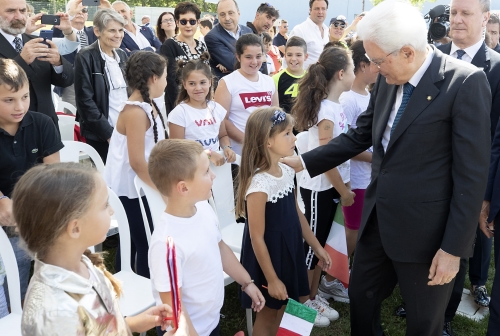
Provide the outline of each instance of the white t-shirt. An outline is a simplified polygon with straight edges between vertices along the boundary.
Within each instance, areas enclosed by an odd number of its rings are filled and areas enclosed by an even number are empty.
[[[308,138],[308,151],[319,147],[319,139],[318,124],[325,119],[334,123],[333,138],[337,137],[342,133],[346,133],[348,129],[347,119],[342,109],[341,105],[325,99],[321,103],[320,109],[318,113],[318,123],[309,129]],[[300,186],[303,188],[315,191],[325,191],[333,187],[325,175],[326,174],[321,174],[312,178],[310,176],[306,169],[301,177]],[[350,182],[349,162],[348,160],[337,167],[344,183]]]
[[[197,211],[195,215],[189,218],[182,218],[163,213],[160,221],[153,232],[149,249],[149,259],[150,277],[153,289],[153,295],[158,305],[162,303],[158,292],[170,292],[171,290],[166,260],[166,240],[168,236],[172,237],[175,245],[178,280],[179,287],[182,288],[182,304],[189,315],[195,329],[200,336],[208,336],[216,327],[219,322],[220,312],[224,299],[224,283],[222,263],[218,244],[222,239],[218,228],[218,218],[207,201],[203,201],[196,204]]]
[[[245,132],[246,123],[251,113],[256,109],[260,107],[268,107],[272,105],[272,97],[276,90],[273,78],[258,72],[259,78],[257,82],[250,81],[243,76],[238,69],[220,80],[224,81],[231,96],[231,102],[229,114],[229,119],[239,131]],[[235,153],[241,155],[242,145],[231,139],[231,144]]]
[[[268,74],[271,74],[276,72],[276,71],[273,60],[270,56],[266,54],[266,59]]]
[[[347,123],[349,127],[354,129],[357,128],[356,123],[357,119],[361,113],[365,112],[368,106],[370,98],[370,94],[367,90],[367,95],[361,95],[351,90],[347,92],[342,93],[339,99],[347,119]],[[371,171],[372,173],[371,163],[355,160],[350,160],[350,167],[351,189],[366,189],[371,181]],[[373,146],[368,151],[373,153]]]
[[[170,113],[168,117],[169,122],[185,128],[185,139],[194,140],[198,142],[206,149],[210,149],[216,151],[220,149],[219,140],[219,134],[220,126],[226,115],[226,110],[219,104],[214,101],[208,101],[206,109],[197,109],[183,102],[176,106]]]

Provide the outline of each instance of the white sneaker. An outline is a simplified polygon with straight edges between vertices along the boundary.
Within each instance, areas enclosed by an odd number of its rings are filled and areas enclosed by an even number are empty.
[[[348,290],[344,286],[337,278],[332,282],[328,283],[324,275],[321,279],[318,290],[319,295],[324,298],[327,299],[333,298],[335,302],[336,301],[346,303],[350,302],[348,294]]]
[[[317,313],[314,324],[315,327],[328,327],[330,324],[330,320],[319,311],[320,307],[314,303],[315,300],[313,301],[309,299],[304,304],[304,305],[317,311]]]
[[[334,321],[338,319],[339,318],[339,314],[336,310],[331,307],[330,306],[328,301],[320,296],[321,295],[316,295],[315,300],[316,304],[322,307],[322,309],[321,314],[328,318],[330,321]]]

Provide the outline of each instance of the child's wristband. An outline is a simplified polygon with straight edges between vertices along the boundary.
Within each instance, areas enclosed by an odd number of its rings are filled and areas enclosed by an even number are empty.
[[[232,149],[233,148],[229,145],[225,146],[221,149],[226,150],[224,149],[228,148]]]
[[[212,153],[211,149],[208,149],[204,151],[208,154],[207,155],[209,160],[211,159],[211,153]]]
[[[241,290],[244,292],[249,285],[255,282],[254,281],[253,279],[249,282],[245,283],[241,286]]]

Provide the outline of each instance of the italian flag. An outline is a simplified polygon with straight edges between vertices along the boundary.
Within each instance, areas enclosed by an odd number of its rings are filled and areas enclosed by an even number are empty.
[[[340,281],[347,287],[349,282],[349,271],[347,247],[343,213],[341,204],[338,203],[332,226],[324,248],[330,256],[333,265],[326,272]]]
[[[303,336],[303,335],[307,336],[311,333],[317,313],[314,309],[308,307],[292,299],[288,299],[288,302],[279,328],[276,336]]]

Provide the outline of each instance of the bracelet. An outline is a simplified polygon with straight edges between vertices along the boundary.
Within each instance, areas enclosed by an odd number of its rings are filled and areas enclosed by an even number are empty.
[[[244,291],[245,291],[248,286],[253,283],[254,283],[254,282],[253,278],[250,282],[245,283],[241,286],[241,290]]]
[[[71,33],[67,34],[64,34],[64,31],[63,34],[65,36],[69,36],[73,34],[74,32],[72,29]]]
[[[228,145],[226,146],[225,146],[221,149],[225,150],[227,148],[233,149],[232,146]]]
[[[7,196],[0,196],[0,200],[5,199],[9,199],[9,197]]]
[[[207,155],[209,160],[211,159],[211,155],[212,151],[211,149],[208,149],[204,151],[208,154]]]

